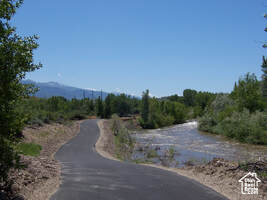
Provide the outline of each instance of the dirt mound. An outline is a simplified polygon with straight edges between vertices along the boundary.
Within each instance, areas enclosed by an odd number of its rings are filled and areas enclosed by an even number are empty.
[[[266,171],[256,171],[254,167],[249,166],[257,166],[260,162],[255,162],[254,164],[250,163],[239,163],[228,161],[224,159],[220,158],[216,158],[206,164],[204,164],[197,166],[187,166],[179,170],[180,173],[196,180],[212,188],[226,196],[230,199],[237,200],[245,199],[243,200],[252,199],[267,199],[267,178],[265,175]],[[249,172],[257,172],[259,178],[261,179],[261,183],[259,185],[259,195],[241,195],[241,186],[238,181]],[[263,165],[267,166],[267,162]],[[248,166],[246,169],[246,165]]]
[[[10,178],[14,183],[11,188],[14,195],[18,194],[26,199],[47,199],[53,190],[58,187],[59,183],[59,175],[60,167],[59,163],[55,160],[48,157],[39,157],[21,156],[21,164],[25,165],[25,169],[21,170],[13,170],[10,174]],[[44,194],[40,189],[43,185],[47,185],[49,187],[45,190],[52,190]]]

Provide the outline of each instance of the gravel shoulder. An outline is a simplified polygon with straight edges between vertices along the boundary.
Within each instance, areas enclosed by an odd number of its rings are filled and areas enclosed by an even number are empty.
[[[229,170],[235,168],[239,164],[221,159],[215,159],[208,163],[198,166],[187,166],[183,168],[179,169],[175,168],[170,168],[158,165],[152,164],[141,164],[143,165],[170,171],[194,180],[212,189],[221,194],[229,199],[234,200],[258,200],[267,199],[267,180],[262,180],[262,183],[259,188],[259,195],[242,195],[241,193],[239,179],[248,173],[238,169],[233,171]],[[99,154],[109,159],[116,160],[116,155],[109,149],[114,149],[114,137],[112,133],[111,129],[109,125],[106,121],[100,121],[98,124],[101,133],[97,143],[96,149]]]
[[[100,135],[96,143],[96,149],[99,154],[104,157],[109,159],[119,161],[114,155],[115,155],[115,150],[114,137],[109,126],[108,120],[99,120],[98,123],[97,122],[100,131]]]

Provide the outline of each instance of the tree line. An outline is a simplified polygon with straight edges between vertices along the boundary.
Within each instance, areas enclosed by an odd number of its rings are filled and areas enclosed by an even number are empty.
[[[176,95],[164,98],[160,98],[150,97],[148,90],[143,93],[142,99],[124,94],[117,95],[113,94],[109,94],[105,99],[99,98],[95,100],[86,98],[80,100],[74,98],[70,100],[59,96],[54,96],[47,99],[43,98],[39,98],[32,96],[24,99],[17,107],[17,112],[25,116],[25,123],[29,125],[41,125],[45,123],[50,123],[55,122],[62,123],[67,120],[84,119],[90,116],[96,116],[96,117],[109,119],[114,113],[121,117],[127,117],[135,115],[139,117],[138,121],[143,128],[157,128],[185,122],[185,120],[198,117],[203,113],[203,111],[209,103],[214,98],[215,94],[204,92],[198,92],[188,89],[184,91],[184,96],[180,96]]]
[[[122,117],[131,115],[138,114],[139,110],[138,109],[140,102],[137,98],[124,94],[117,95],[109,94],[104,100],[100,97],[95,100],[86,98],[79,100],[74,98],[70,100],[60,96],[54,96],[47,99],[43,98],[31,97],[24,99],[21,104],[17,108],[19,113],[25,113],[25,122],[29,125],[41,125],[45,123],[49,123],[54,122],[62,123],[67,120],[84,119],[90,116],[96,116],[100,118],[110,118],[112,114],[117,114]]]
[[[173,95],[168,97],[158,98],[153,97],[152,99],[149,95],[149,90],[146,90],[143,94],[141,104],[139,123],[144,128],[156,128],[178,124],[183,123],[187,120],[196,118],[203,115],[205,109],[210,103],[215,98],[216,94],[208,92],[198,92],[194,90],[190,89],[183,90],[183,96]]]
[[[202,131],[223,135],[227,137],[235,139],[242,142],[256,144],[267,145],[267,83],[266,85],[267,77],[267,67],[265,58],[264,57],[262,67],[263,75],[260,82],[254,74],[247,73],[245,76],[241,77],[237,83],[235,83],[233,91],[229,94],[218,94],[205,111],[204,115],[199,120],[199,129]]]

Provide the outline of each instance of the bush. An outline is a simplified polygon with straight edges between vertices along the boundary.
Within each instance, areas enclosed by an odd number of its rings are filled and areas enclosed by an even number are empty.
[[[234,101],[228,96],[230,95],[224,94],[218,94],[214,100],[211,104],[209,108],[212,112],[218,113],[223,111],[227,108],[226,107],[232,106],[234,105]]]
[[[207,113],[197,121],[199,121],[199,127],[198,125],[199,130],[206,132],[214,133],[213,131],[213,127],[217,125],[217,123],[214,117],[215,116],[213,116],[209,113]]]
[[[173,122],[176,124],[184,123],[186,118],[186,112],[187,114],[186,108],[183,104],[176,102],[174,104],[174,111],[173,116],[175,121]]]
[[[153,149],[150,149],[147,153],[147,158],[153,158],[158,157],[157,151]]]
[[[133,138],[130,135],[130,133],[118,116],[119,115],[113,114],[112,117],[111,124],[112,122],[112,131],[115,137],[114,140],[115,140],[116,152],[117,155],[119,159],[126,160],[132,159],[131,158],[131,154],[133,150],[135,142]]]
[[[80,112],[72,112],[74,113],[70,113],[68,117],[70,120],[81,120],[86,119],[86,115]]]
[[[215,116],[208,113],[203,116],[199,121],[199,128],[200,130],[212,133],[224,135],[230,138],[233,138],[241,142],[256,144],[267,145],[267,116],[266,112],[260,112],[258,111],[254,113],[250,113],[246,108],[241,112],[235,111],[234,110],[232,116],[226,117],[222,120],[218,120],[218,117]],[[222,113],[222,112],[218,114],[220,115]]]
[[[196,118],[203,115],[203,111],[201,107],[200,106],[197,106],[193,107],[193,118]]]

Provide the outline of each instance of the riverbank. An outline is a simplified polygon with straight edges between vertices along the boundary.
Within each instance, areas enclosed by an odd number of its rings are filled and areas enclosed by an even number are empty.
[[[56,159],[55,161],[54,155],[62,145],[78,134],[80,127],[81,121],[72,121],[65,125],[56,123],[52,124],[47,124],[43,126],[37,127],[28,127],[24,129],[23,134],[23,143],[28,143],[41,145],[42,149],[39,156],[35,157],[22,155],[21,158],[21,162],[26,165],[26,168],[21,170],[15,170],[11,171],[10,175],[10,179],[14,182],[11,189],[13,194],[12,196],[20,196],[28,200],[48,200],[52,195],[58,188],[60,184],[61,168],[60,164]]]
[[[180,169],[174,168],[170,168],[159,165],[151,164],[143,164],[147,165],[165,170],[171,171],[195,180],[211,188],[221,194],[232,200],[239,200],[243,199],[247,200],[254,199],[267,199],[267,180],[266,178],[260,183],[259,192],[261,194],[252,196],[250,195],[241,195],[241,186],[238,180],[248,173],[241,168],[236,167],[240,164],[222,159],[214,159],[206,164],[195,166],[186,166]],[[114,141],[114,137],[109,123],[102,123],[100,127],[101,133],[99,140],[106,141]],[[101,148],[98,147],[95,149],[99,152],[103,152],[108,151],[109,144],[101,145]],[[116,159],[116,155],[110,151],[107,158],[112,159]],[[99,153],[105,157],[106,157],[103,153]],[[231,170],[235,168],[237,168],[236,170]],[[102,139],[104,138],[110,138],[108,139]]]

